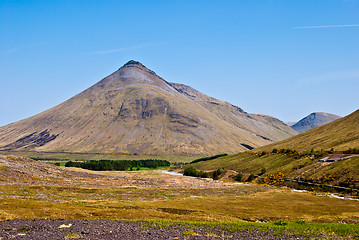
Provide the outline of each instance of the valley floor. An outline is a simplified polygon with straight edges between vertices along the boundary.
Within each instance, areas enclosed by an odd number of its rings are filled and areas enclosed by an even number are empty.
[[[255,224],[259,227],[263,224],[270,224],[270,229],[287,229],[290,224],[299,223],[294,229],[305,226],[309,228],[298,234],[310,233],[314,236],[318,234],[334,234],[333,236],[352,238],[359,234],[359,201],[353,200],[337,199],[306,192],[296,192],[286,188],[278,188],[269,186],[249,184],[236,184],[231,182],[213,181],[184,176],[163,174],[160,170],[152,171],[115,172],[117,171],[97,172],[75,168],[58,167],[24,158],[23,157],[0,157],[0,218],[1,222],[0,229],[2,234],[17,234],[19,228],[26,227],[30,230],[22,229],[30,234],[33,228],[31,223],[42,222],[51,229],[56,229],[55,225],[68,224],[82,224],[81,219],[92,219],[90,224],[96,225],[92,220],[105,219],[119,219],[136,220],[157,219],[157,221],[189,221],[218,222],[219,227],[222,223],[241,224]],[[187,231],[186,238],[199,239],[204,239],[206,233],[195,230],[183,230],[178,236],[169,229],[169,236],[183,238],[183,232]],[[312,229],[313,224],[329,224],[328,228]],[[69,219],[65,220],[12,220],[14,219]],[[24,226],[16,225],[18,221],[24,221]],[[139,223],[131,223],[128,227],[135,226]],[[104,221],[112,226],[112,221]],[[74,234],[83,235],[76,230]],[[115,222],[121,225],[125,223]]]

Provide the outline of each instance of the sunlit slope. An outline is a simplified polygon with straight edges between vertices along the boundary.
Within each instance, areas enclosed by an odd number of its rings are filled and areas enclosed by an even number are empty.
[[[200,162],[190,165],[200,170],[210,170],[223,169],[221,168],[232,170],[239,172],[251,174],[251,173],[256,174],[260,173],[262,168],[266,168],[269,174],[271,172],[281,171],[287,173],[291,172],[294,167],[298,165],[304,164],[310,160],[304,159],[296,160],[283,154],[264,155],[260,157],[255,154],[243,154],[237,154],[223,157],[212,160]]]
[[[359,157],[355,157],[328,164],[319,162],[317,159],[312,159],[305,157],[297,159],[283,154],[268,154],[261,156],[254,154],[243,153],[219,158],[212,160],[200,162],[188,165],[185,168],[192,166],[199,170],[210,171],[221,169],[234,170],[242,174],[244,178],[251,174],[257,175],[261,173],[262,169],[266,169],[266,175],[274,174],[279,172],[283,173],[286,178],[297,179],[303,179],[311,181],[319,182],[323,184],[334,185],[340,185],[344,186],[349,185],[359,189]]]
[[[359,148],[359,110],[358,110],[347,116],[334,121],[322,126],[313,129],[303,133],[276,143],[265,146],[254,150],[255,152],[262,151],[269,151],[275,148],[278,149],[294,149],[298,151],[310,151],[311,149],[318,150],[328,150],[332,148],[335,150],[347,150],[350,148]]]
[[[34,151],[100,153],[119,153],[167,155],[191,155],[195,154],[208,155],[223,153],[236,153],[271,143],[295,135],[295,131],[277,119],[268,116],[248,114],[240,108],[219,100],[207,96],[193,89],[197,93],[189,94],[163,79],[137,61],[130,61],[118,70],[83,92],[57,106],[32,117],[23,120],[0,128],[0,150],[15,151]]]

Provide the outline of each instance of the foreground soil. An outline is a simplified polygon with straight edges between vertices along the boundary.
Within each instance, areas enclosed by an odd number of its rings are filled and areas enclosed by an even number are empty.
[[[138,240],[145,239],[308,239],[307,237],[276,234],[270,230],[255,230],[257,229],[230,231],[218,227],[214,228],[203,226],[196,228],[190,225],[182,224],[174,224],[167,226],[151,226],[151,222],[135,221],[96,220],[71,220],[57,219],[53,220],[39,219],[28,220],[20,219],[0,221],[0,239],[93,239],[134,239]]]

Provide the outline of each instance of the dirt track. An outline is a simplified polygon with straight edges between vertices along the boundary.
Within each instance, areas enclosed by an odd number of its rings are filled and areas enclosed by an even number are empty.
[[[97,239],[102,240],[113,239],[130,240],[161,239],[216,239],[305,239],[297,236],[278,236],[269,231],[265,232],[254,230],[248,230],[232,232],[221,229],[211,229],[206,227],[194,228],[190,228],[189,226],[177,225],[168,226],[164,228],[155,227],[149,227],[147,222],[135,222],[104,220],[64,220],[64,219],[50,220],[40,219],[26,220],[17,219],[0,222],[0,239],[23,239],[21,240],[34,239]]]

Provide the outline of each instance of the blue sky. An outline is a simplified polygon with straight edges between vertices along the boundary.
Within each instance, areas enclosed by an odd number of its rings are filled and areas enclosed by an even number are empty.
[[[322,111],[344,116],[358,109],[359,67],[359,0],[205,0],[170,0],[132,1],[90,0],[34,1],[0,0],[0,126],[37,114],[62,102],[94,84],[120,67],[130,59],[138,60],[168,81],[187,84],[206,94],[236,105],[251,113],[261,113],[274,116],[284,121],[297,121],[314,111]]]

